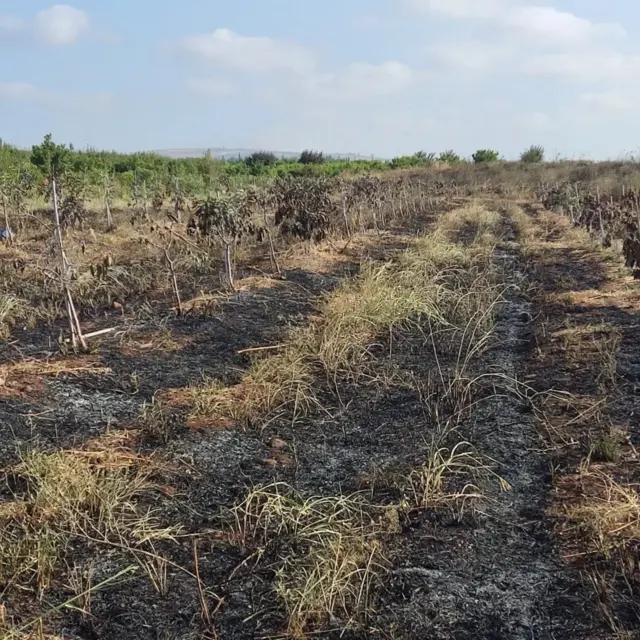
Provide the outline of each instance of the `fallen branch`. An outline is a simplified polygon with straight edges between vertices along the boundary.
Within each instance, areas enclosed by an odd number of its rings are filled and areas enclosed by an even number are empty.
[[[117,326],[112,328],[109,328],[85,334],[82,335],[85,340],[102,335],[112,333],[118,330]],[[71,339],[66,339],[65,342],[67,343],[71,342]]]
[[[283,344],[275,344],[277,345],[272,345],[257,347],[243,349],[236,351],[237,355],[272,350],[276,350],[282,348],[287,345]]]

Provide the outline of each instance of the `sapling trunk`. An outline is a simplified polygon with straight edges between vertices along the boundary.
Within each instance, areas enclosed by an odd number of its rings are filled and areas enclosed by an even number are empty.
[[[342,211],[346,234],[349,240],[352,237],[348,217],[348,208],[343,194],[342,203]]]
[[[224,256],[225,270],[227,277],[228,284],[231,290],[235,292],[234,280],[233,276],[232,253],[232,244],[226,241],[224,243]]]
[[[13,238],[12,230],[9,223],[9,219],[7,199],[6,195],[3,192],[2,197],[3,213],[4,217],[5,231],[5,241],[9,246],[12,242]]]
[[[106,197],[105,195],[105,209],[107,221],[107,231],[111,232],[115,229],[114,224],[110,208],[110,206],[107,195]]]
[[[165,248],[163,248],[164,257],[169,267],[172,283],[172,287],[176,303],[176,312],[178,316],[183,316],[183,310],[180,293],[174,261],[170,257],[168,250]]]
[[[176,177],[175,184],[175,189],[174,198],[175,196],[174,205],[174,215],[176,219],[179,224],[181,223],[181,197],[179,189],[180,189],[179,185],[179,181]]]
[[[272,236],[269,228],[269,224],[267,214],[265,209],[263,209],[264,229],[268,240],[270,260],[273,268],[278,275],[282,274],[281,273],[280,267],[276,257],[275,249]]]
[[[143,201],[143,209],[146,222],[150,222],[150,218],[149,214],[148,205],[147,194],[146,181],[143,181],[143,195],[142,193]]]
[[[114,231],[115,227],[111,212],[109,198],[110,194],[109,190],[108,177],[105,176],[104,187],[104,201],[105,211],[107,222],[107,231],[109,232]]]
[[[56,186],[56,180],[52,178],[52,197],[55,223],[54,236],[60,256],[60,278],[65,296],[65,304],[70,328],[72,345],[75,349],[79,345],[83,350],[87,351],[87,345],[80,326],[69,284],[69,276],[70,266],[65,253],[59,214],[57,193]]]

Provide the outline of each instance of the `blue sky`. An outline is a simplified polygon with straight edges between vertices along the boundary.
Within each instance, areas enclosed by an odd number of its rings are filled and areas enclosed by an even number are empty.
[[[356,152],[388,157],[419,150],[436,151],[452,148],[464,155],[488,146],[511,158],[529,144],[543,144],[549,153],[567,157],[615,158],[640,151],[640,3],[629,0],[497,0],[205,0],[76,0],[70,5],[37,0],[0,0],[0,138],[23,147],[38,142],[49,131],[57,141],[128,151],[150,149],[220,146],[298,150],[314,147],[329,152]]]

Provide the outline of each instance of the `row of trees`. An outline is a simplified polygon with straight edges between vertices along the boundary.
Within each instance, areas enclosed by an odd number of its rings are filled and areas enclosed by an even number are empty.
[[[460,164],[467,161],[452,150],[448,150],[438,154],[421,151],[409,156],[397,156],[387,163],[387,167],[391,169],[421,167],[436,163],[445,164]],[[261,151],[253,154],[244,160],[245,164],[251,167],[277,166],[281,162],[273,153]],[[524,163],[539,163],[544,161],[544,147],[537,145],[532,145],[520,154],[520,161]],[[310,150],[304,150],[298,159],[298,163],[304,165],[324,165],[328,160],[321,152]],[[475,164],[500,161],[500,155],[498,151],[487,149],[481,149],[472,154],[471,159]]]
[[[389,161],[377,160],[340,160],[325,156],[321,151],[305,150],[296,160],[279,158],[271,152],[258,151],[243,159],[229,160],[214,159],[209,153],[199,158],[174,159],[151,153],[122,154],[114,152],[91,150],[78,151],[71,145],[56,144],[48,134],[41,144],[33,147],[31,151],[24,151],[0,142],[0,175],[6,179],[39,181],[51,173],[50,161],[58,173],[73,173],[80,176],[85,185],[101,191],[106,181],[112,182],[116,197],[130,198],[136,188],[141,191],[143,184],[148,192],[160,189],[167,191],[174,189],[177,181],[184,192],[194,196],[207,192],[212,186],[245,179],[274,178],[287,175],[299,176],[320,175],[328,177],[349,173],[355,175],[401,168],[421,168],[435,163],[456,165],[467,161],[450,149],[438,154],[421,151],[409,156],[396,157]],[[494,162],[500,160],[498,152],[486,149],[475,152],[471,159],[474,163]],[[522,162],[540,162],[544,160],[544,150],[540,147],[532,147],[521,154]]]

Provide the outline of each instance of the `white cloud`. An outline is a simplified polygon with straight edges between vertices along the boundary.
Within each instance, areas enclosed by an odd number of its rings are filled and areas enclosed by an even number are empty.
[[[31,84],[23,82],[0,82],[0,98],[18,102],[24,102],[52,108],[91,110],[105,109],[113,104],[113,96],[107,93],[86,94],[80,93],[57,92],[39,88]]]
[[[426,50],[433,60],[442,65],[463,70],[474,71],[492,70],[512,60],[517,51],[513,45],[505,43],[493,43],[478,41],[479,42],[466,41],[460,44],[448,41],[444,41],[430,46]]]
[[[529,37],[535,38],[537,43],[568,45],[584,44],[599,37],[624,37],[625,31],[620,25],[609,23],[595,23],[565,11],[560,11],[552,7],[544,6],[524,5],[511,9],[503,18],[505,25],[516,29]]]
[[[500,15],[509,4],[509,0],[405,0],[405,4],[410,8],[414,10],[433,14],[444,18],[459,19],[489,19]]]
[[[90,21],[88,16],[85,12],[68,5],[54,5],[48,9],[42,10],[35,16],[35,34],[46,43],[52,45],[69,45],[75,43],[83,32],[87,31],[90,26]]]
[[[89,17],[85,12],[65,4],[58,4],[38,12],[35,16],[28,18],[23,18],[13,15],[0,15],[0,42],[18,42],[47,44],[55,46],[68,45],[75,43],[81,35],[92,26]]]
[[[584,93],[579,96],[579,101],[584,104],[595,107],[597,109],[605,111],[628,111],[636,108],[639,104],[639,100],[618,91],[608,91],[588,93]]]
[[[189,36],[180,42],[181,49],[215,66],[231,68],[246,71],[260,71],[264,72],[279,71],[290,71],[300,73],[308,72],[313,66],[313,56],[304,48],[296,43],[265,37],[249,37],[238,34],[228,29],[217,29],[211,34]]]
[[[0,97],[13,100],[27,100],[35,98],[37,95],[37,90],[34,86],[27,83],[19,82],[7,82],[1,83],[0,81]]]
[[[640,57],[621,52],[619,45],[627,35],[622,25],[611,22],[596,22],[550,6],[543,6],[519,0],[471,0],[404,0],[413,6],[438,17],[456,22],[472,21],[477,39],[470,41],[466,35],[458,41],[452,38],[426,48],[433,62],[443,67],[474,72],[523,72],[529,75],[562,77],[578,83],[615,82],[626,76],[637,78],[640,71]]]
[[[396,61],[390,61],[377,65],[359,62],[351,64],[339,72],[322,74],[310,77],[307,86],[310,93],[328,98],[357,100],[377,96],[386,96],[400,93],[409,87],[415,80],[415,73],[409,66]]]
[[[567,11],[562,11],[550,6],[543,6],[521,2],[517,0],[405,0],[409,7],[444,19],[455,20],[470,20],[484,22],[489,27],[498,27],[506,33],[530,39],[537,45],[570,46],[587,43],[599,39],[623,37],[627,34],[621,25],[614,23],[596,23]],[[496,33],[492,33],[492,42]]]
[[[224,98],[230,97],[236,93],[236,87],[230,81],[223,79],[193,78],[187,81],[187,86],[190,91],[197,95],[209,97]]]
[[[0,15],[0,41],[11,39],[24,30],[25,24],[23,20],[15,16],[9,15]]]
[[[612,82],[624,80],[631,81],[637,81],[640,76],[640,55],[629,55],[611,51],[604,51],[584,52],[580,51],[568,53],[535,55],[525,61],[523,67],[526,72],[536,75],[544,75],[564,77],[577,82],[587,83]]]

